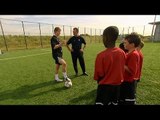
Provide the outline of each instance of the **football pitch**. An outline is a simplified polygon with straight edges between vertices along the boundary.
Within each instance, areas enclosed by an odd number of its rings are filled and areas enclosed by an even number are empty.
[[[54,75],[55,65],[53,59],[52,60],[51,48],[22,50],[12,51],[6,52],[0,56],[0,105],[93,105],[95,100],[96,95],[97,83],[93,80],[94,70],[94,66],[96,55],[101,51],[105,49],[102,43],[92,43],[87,45],[84,52],[84,57],[86,65],[86,70],[89,76],[81,76],[82,72],[78,61],[79,76],[77,77],[73,76],[75,75],[73,68],[70,52],[68,51],[66,47],[63,47],[63,57],[67,63],[67,69],[68,75],[72,80],[73,84],[72,88],[68,89],[64,87],[64,82],[58,83],[54,81]],[[142,50],[144,57],[144,61],[141,80],[138,85],[137,92],[137,101],[136,99],[138,105],[156,105],[160,104],[160,47],[160,43],[149,43],[147,42]],[[60,67],[59,75],[62,79],[62,69]]]

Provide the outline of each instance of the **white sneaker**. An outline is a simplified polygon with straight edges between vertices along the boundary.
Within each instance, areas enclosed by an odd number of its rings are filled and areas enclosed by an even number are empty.
[[[64,82],[65,81],[71,82],[71,79],[67,77],[68,78],[64,78]]]
[[[58,78],[59,79],[55,79],[56,82],[63,82],[63,80],[62,80]]]

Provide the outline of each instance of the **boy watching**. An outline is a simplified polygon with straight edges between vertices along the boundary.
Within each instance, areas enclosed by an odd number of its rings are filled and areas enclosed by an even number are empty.
[[[118,37],[119,33],[119,31],[117,27],[115,26],[108,26],[103,32],[103,43],[106,48],[106,49],[101,52],[97,55],[95,63],[94,80],[96,80],[98,84],[97,93],[95,104],[98,105],[117,105],[118,103],[119,96],[120,90],[120,86],[124,79],[123,76],[124,72],[124,68],[126,56],[124,52],[124,51],[117,47],[115,47],[115,43]]]
[[[144,41],[143,43],[142,39],[139,45],[136,49],[138,51],[140,59],[140,61],[139,66],[140,64],[139,69],[138,78],[137,82],[141,81],[140,80],[141,74],[143,63],[143,54],[141,50],[144,46]]]
[[[120,99],[119,104],[122,105],[134,105],[135,103],[135,90],[136,90],[135,86],[135,82],[137,75],[137,74],[139,67],[139,54],[137,50],[136,49],[140,43],[140,38],[138,34],[134,33],[131,34],[126,36],[124,42],[124,46],[126,50],[127,48],[128,52],[127,54],[126,52],[127,57],[125,66],[124,81],[121,86],[120,93]]]

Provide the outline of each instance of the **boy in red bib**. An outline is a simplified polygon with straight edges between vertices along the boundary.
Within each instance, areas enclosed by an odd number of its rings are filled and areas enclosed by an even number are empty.
[[[124,82],[122,83],[120,91],[120,99],[119,104],[122,105],[134,105],[135,103],[135,81],[137,78],[137,74],[139,70],[139,60],[140,62],[139,54],[136,49],[140,43],[140,39],[141,40],[138,34],[134,33],[131,34],[126,36],[124,42],[124,46],[126,50],[127,48],[128,52],[127,54],[126,52],[127,57],[125,65]]]
[[[124,68],[126,56],[123,50],[117,47],[115,47],[115,43],[118,37],[119,33],[119,31],[117,27],[115,26],[110,26],[105,29],[103,33],[103,42],[106,48],[105,50],[101,52],[97,55],[95,63],[94,80],[96,80],[98,84],[97,93],[95,104],[98,105],[117,105],[118,103],[119,96],[120,90],[120,86],[124,79],[123,76],[124,72]]]

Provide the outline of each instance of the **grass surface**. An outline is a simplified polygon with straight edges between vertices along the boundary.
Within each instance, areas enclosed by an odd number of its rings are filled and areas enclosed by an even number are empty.
[[[0,104],[3,105],[90,105],[94,104],[96,93],[97,83],[93,80],[94,68],[94,64],[97,53],[104,49],[103,43],[93,43],[91,44],[87,44],[84,55],[85,60],[86,64],[86,69],[89,76],[80,76],[82,71],[78,63],[79,74],[78,78],[74,76],[74,72],[71,60],[71,56],[68,50],[64,46],[63,48],[64,58],[67,62],[68,66],[68,76],[72,79],[73,85],[71,89],[64,88],[64,82],[60,83],[56,83],[54,80],[54,70],[55,65],[52,57],[50,48],[40,49],[21,50],[6,52],[0,56]],[[144,105],[148,104],[151,105],[156,104],[160,104],[160,84],[159,80],[160,72],[160,63],[159,65],[160,57],[160,43],[145,43],[143,50],[144,58],[144,62],[141,81],[139,82],[137,90],[137,104]],[[60,68],[59,75],[62,79],[62,73]]]

